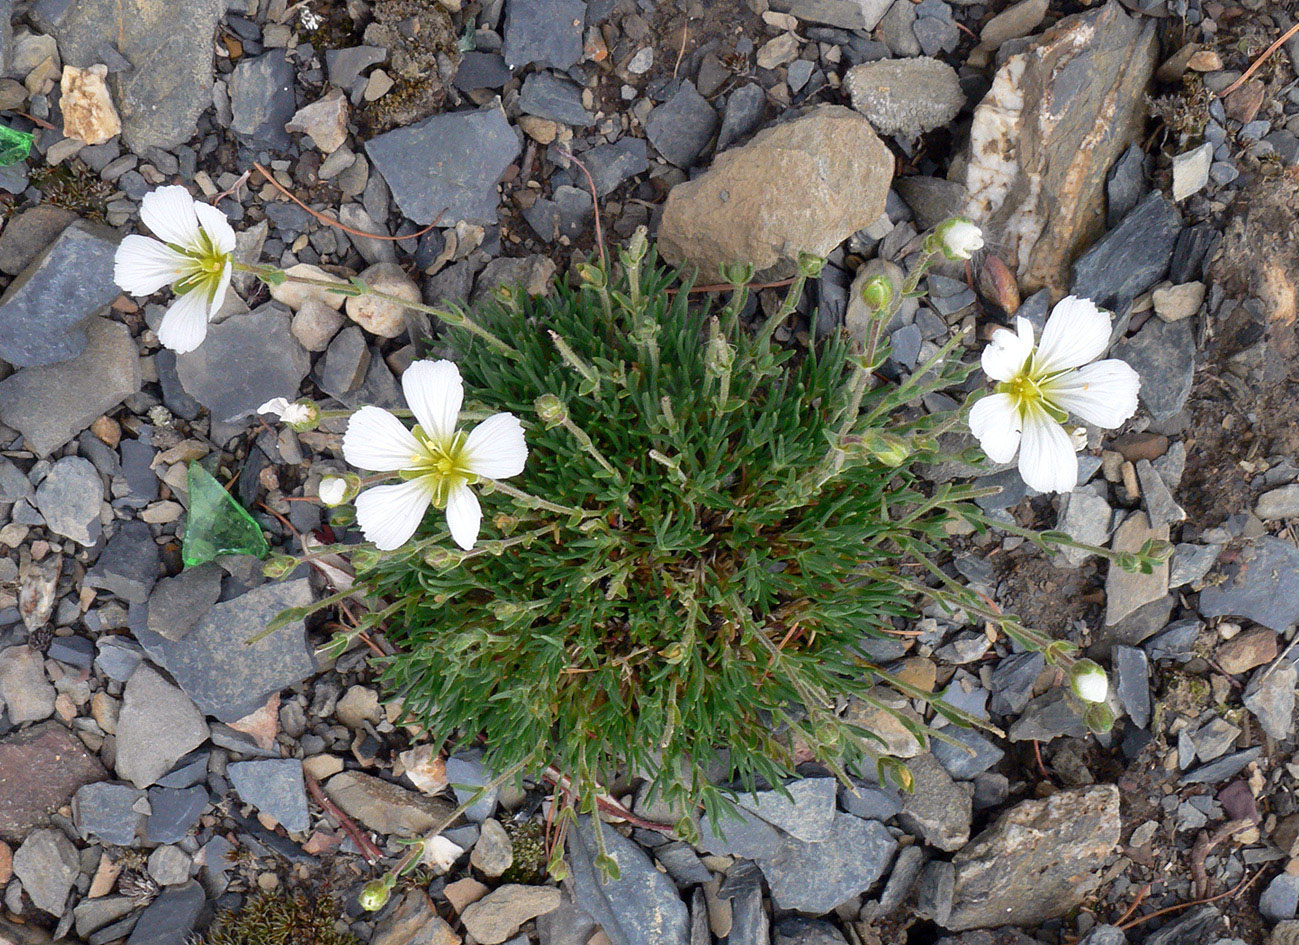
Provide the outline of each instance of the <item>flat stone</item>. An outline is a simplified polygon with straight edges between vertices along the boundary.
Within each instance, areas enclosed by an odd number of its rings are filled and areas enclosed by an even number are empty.
[[[1189,282],[1177,285],[1170,285],[1154,289],[1152,296],[1152,302],[1157,316],[1166,321],[1179,321],[1197,314],[1204,300],[1206,289],[1203,282]],[[1182,238],[1189,234],[1199,232],[1199,227],[1183,231]],[[1178,246],[1182,245],[1183,239],[1179,237]]]
[[[316,670],[313,652],[306,639],[304,622],[294,621],[253,643],[248,642],[263,632],[270,621],[285,609],[307,605],[314,599],[308,579],[303,578],[262,586],[230,600],[218,603],[177,643],[143,628],[137,629],[137,637],[153,659],[166,669],[204,712],[224,722],[235,722],[264,705],[268,697],[311,676]]]
[[[951,122],[966,102],[955,69],[941,61],[924,57],[879,60],[853,66],[844,77],[844,85],[851,99],[852,107],[866,116],[878,133],[911,138]]]
[[[773,9],[792,14],[800,20],[851,30],[872,31],[892,4],[894,0],[776,0],[772,4]]]
[[[1107,606],[1104,624],[1108,627],[1113,627],[1145,605],[1163,599],[1169,591],[1169,567],[1167,561],[1154,567],[1151,573],[1129,572],[1111,563],[1107,572],[1106,591]],[[1145,513],[1135,513],[1125,520],[1115,532],[1112,547],[1115,552],[1137,552],[1150,538],[1167,542],[1169,535],[1168,525],[1152,528]]]
[[[223,572],[219,565],[212,563],[186,568],[175,576],[158,581],[148,599],[146,624],[150,631],[172,641],[179,641],[201,620],[220,598]]]
[[[559,888],[552,886],[530,886],[507,884],[496,889],[483,898],[467,906],[460,917],[467,932],[483,945],[500,945],[517,933],[525,922],[552,911],[560,905],[561,898]],[[659,940],[670,944],[675,939],[666,938]],[[614,939],[615,945],[623,944]]]
[[[438,915],[428,895],[422,890],[416,889],[407,893],[395,910],[380,923],[369,945],[460,945],[461,939],[446,921]]]
[[[775,856],[781,845],[780,831],[755,814],[739,809],[723,811],[719,823],[715,824],[706,816],[699,821],[699,849],[720,856],[738,856],[748,860],[754,860],[766,856]]]
[[[604,883],[594,866],[598,850],[593,825],[588,817],[580,817],[568,832],[568,848],[572,873],[572,889],[575,902],[597,922],[614,945],[685,945],[689,940],[689,919],[686,907],[671,879],[656,868],[651,860],[637,845],[606,825],[601,826],[606,851],[618,865],[619,879]]]
[[[346,771],[333,776],[325,786],[326,793],[344,812],[378,833],[408,837],[425,833],[452,813],[453,807],[445,801],[420,795],[394,784],[360,772]]]
[[[515,68],[532,63],[565,71],[578,62],[582,55],[582,39],[587,7],[585,0],[511,0],[506,6],[502,53],[510,67]]]
[[[98,0],[61,0],[33,5],[31,17],[41,31],[56,36],[63,63],[83,68],[105,61],[103,49],[109,36],[114,55],[124,57],[131,68],[108,74],[109,87],[121,117],[123,142],[137,154],[152,147],[171,149],[193,138],[200,114],[211,105],[214,68],[211,54],[196,54],[197,49],[210,52],[218,21],[226,10],[226,0],[196,0],[180,4],[154,0],[127,0],[107,6]]]
[[[138,810],[139,803],[145,796],[144,792],[131,785],[106,781],[86,785],[80,788],[73,797],[73,819],[83,840],[96,838],[107,844],[124,847],[138,845],[138,834],[146,816]]]
[[[157,577],[159,561],[159,551],[147,525],[136,520],[119,523],[117,531],[85,578],[85,585],[106,590],[124,600],[136,603],[143,603],[148,600]]]
[[[56,917],[63,916],[69,893],[80,871],[80,857],[74,844],[57,829],[46,828],[32,831],[13,855],[13,873],[22,882],[23,890],[37,908]]]
[[[708,883],[712,878],[711,872],[692,848],[684,843],[670,842],[654,848],[653,853],[654,858],[668,873],[680,888]]]
[[[508,869],[513,861],[513,846],[509,835],[497,820],[489,818],[483,822],[479,839],[474,845],[471,854],[471,865],[485,876],[494,878],[498,877]]]
[[[1180,412],[1189,398],[1195,367],[1195,345],[1192,327],[1189,321],[1169,323],[1158,319],[1150,319],[1135,335],[1116,344],[1111,356],[1127,361],[1138,373],[1141,380],[1140,401],[1156,421],[1168,420]]]
[[[902,810],[901,794],[895,787],[859,781],[854,779],[851,786],[840,785],[840,803],[844,810],[860,818],[870,820],[888,821]]]
[[[294,400],[310,368],[310,357],[292,334],[290,311],[276,302],[266,302],[248,314],[235,316],[209,328],[205,341],[197,350],[177,356],[177,372],[186,393],[210,410],[214,418],[226,422],[233,422],[254,414],[260,405],[276,397]]]
[[[1230,779],[1260,757],[1262,750],[1259,746],[1221,757],[1187,772],[1181,776],[1181,782],[1188,784],[1218,784]]]
[[[127,941],[127,945],[183,945],[189,940],[205,903],[203,888],[193,880],[181,885],[166,887],[149,905],[140,917]]]
[[[954,855],[955,885],[952,912],[945,925],[956,931],[1008,924],[1034,926],[1063,915],[1077,907],[1100,882],[1099,870],[1120,840],[1119,791],[1113,784],[1084,788],[1062,790],[1044,800],[1024,800],[1001,815],[996,822]]]
[[[316,381],[324,391],[335,398],[354,390],[362,384],[371,362],[371,354],[366,340],[360,327],[352,325],[342,331],[333,339],[324,357],[318,364]]]
[[[362,45],[357,46],[325,50],[325,57],[330,83],[341,89],[350,89],[363,71],[371,66],[388,61],[388,49],[376,46]]]
[[[1274,536],[1266,536],[1244,546],[1235,558],[1220,568],[1227,580],[1204,587],[1200,594],[1199,611],[1205,617],[1232,616],[1244,617],[1280,633],[1285,633],[1299,622],[1299,549],[1292,543]]]
[[[1183,228],[1181,217],[1174,205],[1157,190],[1147,196],[1114,228],[1077,259],[1072,268],[1071,293],[1094,300],[1099,306],[1121,312],[1138,296],[1159,282],[1167,272],[1172,251]]]
[[[998,764],[1005,752],[988,739],[976,731],[949,724],[942,731],[945,736],[958,742],[959,746],[953,745],[940,738],[932,738],[931,749],[934,756],[954,780],[968,780]]]
[[[968,840],[972,816],[971,795],[957,785],[931,753],[925,752],[908,761],[907,766],[914,780],[914,792],[902,795],[903,809],[898,818],[903,827],[932,846],[945,851],[960,850]]]
[[[266,759],[231,763],[227,768],[229,779],[242,800],[256,808],[263,814],[271,817],[291,833],[304,833],[310,825],[302,766],[298,759]]]
[[[1294,919],[1299,908],[1299,877],[1283,873],[1274,878],[1260,895],[1258,907],[1260,913],[1265,920],[1274,923]]]
[[[0,381],[0,422],[19,431],[39,456],[47,456],[82,431],[94,420],[122,402],[126,397],[139,391],[141,384],[139,357],[127,326],[102,318],[94,318],[86,326],[87,347],[78,357],[60,364],[25,368]]]
[[[369,295],[349,296],[345,302],[345,310],[348,317],[367,332],[385,338],[393,338],[407,330],[406,305]],[[419,288],[395,262],[379,262],[368,267],[358,277],[365,285],[377,292],[418,303],[422,300]]]
[[[287,132],[305,133],[322,153],[330,154],[339,149],[346,142],[349,107],[345,93],[340,89],[333,89],[322,98],[298,110],[284,127]]]
[[[898,179],[894,183],[897,192],[912,210],[915,216],[917,228],[930,229],[952,216],[962,213],[969,197],[962,183],[941,178],[917,175]]]
[[[63,67],[60,85],[60,109],[63,119],[63,132],[66,137],[90,145],[101,145],[121,133],[121,121],[108,90],[106,80],[109,71],[104,64],[96,64],[83,69],[68,64]]]
[[[501,54],[493,52],[469,51],[461,55],[453,82],[454,86],[463,91],[472,91],[485,88],[500,89],[512,79],[512,73]]]
[[[49,204],[39,204],[14,215],[9,219],[0,235],[0,272],[16,277],[52,245],[61,232],[79,218],[73,211]]]
[[[148,794],[150,810],[145,827],[145,838],[150,843],[176,843],[183,839],[198,822],[208,804],[207,789],[200,784],[180,789],[156,786],[150,788]]]
[[[789,797],[778,791],[765,791],[754,794],[740,793],[737,801],[740,806],[797,839],[809,842],[819,842],[828,839],[835,816],[837,781],[833,778],[809,778],[784,785]]]
[[[365,148],[376,169],[382,174],[404,216],[419,224],[430,224],[441,215],[441,225],[448,226],[460,221],[491,223],[496,221],[499,196],[497,185],[503,173],[520,152],[520,142],[499,104],[482,110],[443,113],[370,139]]]
[[[656,106],[645,121],[645,134],[650,143],[668,162],[684,169],[693,166],[718,127],[718,114],[690,81],[685,81],[673,96],[660,105]]]
[[[1007,733],[1010,741],[1049,741],[1062,736],[1074,738],[1086,737],[1087,730],[1074,703],[1067,698],[1062,688],[1055,688],[1030,701],[1020,716],[1011,726]]]
[[[171,685],[149,666],[142,663],[132,675],[123,693],[123,703],[118,719],[116,737],[117,746],[116,767],[118,774],[142,789],[155,782],[188,752],[207,740],[210,731],[201,714],[184,692]]]
[[[1128,15],[1118,3],[1108,5],[1066,18],[1029,40],[1024,49],[1003,59],[989,91],[975,111],[970,134],[970,159],[964,181],[971,196],[967,212],[1013,267],[1025,295],[1048,286],[1057,297],[1068,293],[1070,263],[1105,230],[1105,189],[1109,167],[1143,131],[1146,115],[1145,91],[1155,68],[1158,47],[1154,23]],[[1030,104],[1050,101],[1050,109],[1039,109]],[[1111,302],[1080,291],[1109,307]]]
[[[1115,690],[1120,703],[1138,728],[1146,728],[1149,723],[1152,711],[1149,678],[1149,658],[1142,649],[1120,645],[1114,647],[1111,653],[1115,678]]]
[[[94,546],[103,532],[99,517],[103,501],[103,483],[97,470],[89,461],[78,456],[69,456],[56,461],[46,477],[37,488],[35,502],[42,514],[49,529],[84,546]]]
[[[0,702],[6,709],[10,722],[16,725],[47,719],[55,712],[56,689],[46,677],[43,658],[40,652],[24,644],[20,644],[0,649]]]
[[[1193,149],[1174,155],[1172,159],[1172,194],[1174,201],[1180,202],[1202,190],[1208,182],[1210,168],[1213,162],[1214,146],[1210,141]]]
[[[824,257],[850,235],[878,219],[883,212],[894,161],[863,115],[846,108],[826,105],[796,119],[761,132],[747,144],[718,156],[709,170],[693,180],[676,185],[669,194],[659,232],[660,248],[668,262],[695,266],[704,278],[713,278],[721,264],[744,260],[763,273],[790,272],[799,251]]]
[[[1106,499],[1085,489],[1078,489],[1064,497],[1056,528],[1077,541],[1096,546],[1103,545],[1108,537],[1113,513]],[[1060,557],[1072,567],[1080,567],[1093,554],[1082,549],[1065,547],[1060,550]]]
[[[1299,484],[1292,484],[1265,492],[1260,496],[1255,509],[1255,513],[1263,522],[1295,517],[1299,517]]]
[[[92,899],[83,899],[73,910],[77,935],[83,939],[87,939],[94,933],[123,918],[137,909],[139,905],[132,899],[125,896],[108,896]]]
[[[288,60],[283,50],[275,49],[256,57],[243,59],[236,66],[228,81],[232,119],[231,128],[249,147],[287,150],[293,141],[284,128],[292,119],[296,110],[294,95],[294,67]]]
[[[480,752],[469,751],[446,758],[444,765],[445,777],[452,787],[458,803],[466,804],[495,777],[482,765]],[[499,786],[487,791],[465,811],[466,819],[473,822],[481,822],[493,814],[497,806],[500,790]]]
[[[882,824],[839,812],[834,817],[828,840],[810,844],[792,837],[784,837],[777,853],[757,860],[770,888],[773,900],[779,908],[819,914],[829,912],[842,903],[868,890],[886,872],[898,843]]]
[[[1299,667],[1287,660],[1283,660],[1274,667],[1259,669],[1251,680],[1243,695],[1244,704],[1256,718],[1261,728],[1273,739],[1279,741],[1289,737],[1294,728],[1293,719],[1297,684],[1299,684]]]
[[[1149,460],[1141,459],[1136,462],[1136,470],[1144,504],[1150,523],[1154,527],[1174,524],[1186,520],[1186,512],[1178,505],[1163,478]]]
[[[566,78],[549,71],[541,71],[528,76],[525,80],[519,95],[518,106],[524,113],[555,121],[569,126],[588,127],[595,123],[595,116],[582,105],[582,90],[577,84]]]
[[[48,720],[0,738],[0,839],[11,841],[22,839],[32,828],[45,824],[49,813],[66,803],[81,786],[104,779],[107,773],[96,757],[60,723]]]
[[[160,845],[148,857],[147,865],[149,876],[161,886],[176,886],[188,881],[194,863],[189,855],[179,847],[171,845]]]
[[[766,109],[766,92],[757,84],[749,83],[739,87],[727,96],[715,152],[720,153],[754,132],[759,127]]]
[[[1005,657],[997,665],[992,674],[989,708],[992,713],[1003,716],[1017,716],[1031,700],[1035,684],[1045,665],[1044,657],[1040,653],[1026,652]]]

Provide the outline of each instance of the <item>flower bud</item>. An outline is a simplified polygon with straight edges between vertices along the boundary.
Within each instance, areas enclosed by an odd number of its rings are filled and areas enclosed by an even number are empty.
[[[935,232],[939,240],[942,252],[949,260],[969,260],[974,253],[983,248],[984,242],[982,231],[969,220],[963,217],[952,217],[939,225]]]
[[[731,370],[735,355],[735,349],[718,333],[710,338],[705,355],[706,370],[713,376],[719,376]]]
[[[396,877],[384,877],[367,883],[363,888],[359,897],[359,903],[364,910],[371,912],[379,911],[388,902]]]
[[[1069,671],[1069,682],[1072,692],[1087,703],[1104,703],[1108,695],[1108,679],[1105,670],[1093,660],[1082,659],[1075,662]]]
[[[300,400],[289,405],[283,414],[283,421],[297,432],[309,432],[318,426],[320,418],[320,411],[317,405],[309,400]]]
[[[825,258],[806,252],[799,252],[797,260],[797,264],[800,274],[807,278],[812,279],[818,278],[825,264]]]
[[[599,289],[605,287],[607,283],[607,275],[601,267],[593,264],[583,262],[575,266],[577,274],[582,281],[593,288]]]
[[[628,242],[626,251],[630,260],[634,264],[641,262],[646,256],[648,249],[647,228],[642,225],[637,227]]]
[[[1112,729],[1115,719],[1113,712],[1106,703],[1089,703],[1083,713],[1083,720],[1089,731],[1101,734],[1108,732]]]
[[[753,264],[739,263],[726,263],[719,266],[719,271],[723,282],[733,287],[746,285],[754,279],[755,271]]]
[[[902,465],[910,455],[911,450],[906,440],[895,434],[876,431],[869,431],[862,437],[862,447],[874,458],[882,464],[892,469]]]
[[[347,481],[343,477],[331,476],[325,476],[320,482],[317,488],[317,496],[325,506],[333,508],[347,501],[349,489]]]
[[[871,311],[876,313],[883,312],[891,303],[895,293],[895,289],[891,279],[881,273],[868,278],[863,284],[861,291],[862,300]]]
[[[439,570],[447,570],[461,563],[462,559],[460,554],[444,548],[434,547],[425,553],[423,561],[429,566]]]
[[[534,407],[539,419],[549,428],[561,424],[566,420],[568,415],[566,405],[556,395],[547,393],[542,395],[535,400]]]

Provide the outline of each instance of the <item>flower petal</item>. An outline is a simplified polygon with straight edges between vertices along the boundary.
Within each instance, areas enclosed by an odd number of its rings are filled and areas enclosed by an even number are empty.
[[[156,239],[136,234],[125,236],[119,245],[114,259],[114,281],[125,291],[134,295],[147,296],[172,283],[182,276],[190,264],[190,260],[182,254]]]
[[[1046,374],[1082,366],[1098,358],[1108,348],[1111,329],[1110,316],[1089,299],[1070,296],[1057,303],[1044,327],[1035,359],[1035,369]]]
[[[178,296],[164,315],[157,332],[158,340],[163,346],[181,354],[195,350],[205,338],[208,325],[208,310],[205,290],[200,287]]]
[[[212,314],[218,312],[222,306],[231,283],[232,273],[232,264],[227,262],[223,269],[220,279],[213,291],[209,307]]]
[[[969,417],[969,424],[971,431],[990,460],[997,463],[1007,463],[1013,458],[1020,444],[1021,432],[1021,420],[1013,398],[1008,394],[999,393],[983,397],[972,406]]]
[[[1039,492],[1071,492],[1077,484],[1078,470],[1077,457],[1069,436],[1062,426],[1040,410],[1030,410],[1024,417],[1018,469],[1025,483]]]
[[[375,406],[363,406],[351,416],[342,443],[344,457],[349,464],[362,469],[386,472],[394,472],[411,467],[421,448],[413,435],[397,418],[387,411]]]
[[[188,249],[197,247],[200,240],[200,226],[193,199],[184,187],[173,185],[159,188],[145,195],[140,205],[140,217],[145,226],[163,241]]]
[[[194,210],[200,226],[209,238],[214,246],[219,252],[228,254],[234,252],[236,245],[236,235],[225,214],[217,208],[202,201],[194,203]]]
[[[1033,351],[1033,331],[1031,323],[1021,316],[1017,320],[1017,333],[1004,329],[998,329],[994,332],[990,342],[982,353],[981,362],[984,372],[989,378],[999,381],[1009,380],[1020,372]]]
[[[446,508],[446,519],[452,537],[463,550],[472,550],[479,533],[481,521],[481,509],[478,499],[468,486],[461,484],[450,491]]]
[[[454,435],[463,397],[463,385],[458,367],[449,360],[430,361],[423,360],[412,363],[402,375],[402,385],[407,403],[424,432],[435,440],[446,440]]]
[[[432,499],[432,493],[425,482],[417,479],[397,484],[376,486],[361,492],[355,500],[357,522],[367,540],[383,551],[396,550],[407,542],[419,526]]]
[[[1116,429],[1135,414],[1137,408],[1140,380],[1138,373],[1126,362],[1118,359],[1108,359],[1089,364],[1060,376],[1044,388],[1044,394],[1049,401],[1071,412],[1085,421],[1106,429]]]
[[[484,420],[470,432],[465,445],[465,458],[470,471],[485,478],[500,479],[512,477],[522,472],[528,453],[522,426],[517,417],[509,413],[497,413]]]

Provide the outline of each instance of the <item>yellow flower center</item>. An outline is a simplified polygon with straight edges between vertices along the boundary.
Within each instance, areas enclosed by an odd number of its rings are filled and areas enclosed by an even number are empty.
[[[198,288],[205,293],[209,302],[213,301],[221,282],[224,271],[230,260],[230,254],[220,251],[206,232],[200,229],[200,237],[197,245],[185,247],[172,244],[172,248],[183,254],[187,260],[178,280],[174,283],[173,288],[178,294],[184,294]]]
[[[419,452],[412,456],[411,466],[400,472],[402,480],[420,480],[428,487],[433,497],[432,501],[435,508],[444,508],[452,490],[466,484],[472,485],[480,479],[469,467],[469,457],[466,449],[467,435],[458,431],[448,438],[438,439],[429,435],[419,425],[412,430],[420,448]]]
[[[1030,354],[1018,373],[1011,378],[996,385],[996,392],[1010,395],[1021,419],[1040,410],[1061,424],[1067,417],[1068,413],[1049,400],[1049,382],[1064,372],[1046,373],[1034,367],[1035,358]]]

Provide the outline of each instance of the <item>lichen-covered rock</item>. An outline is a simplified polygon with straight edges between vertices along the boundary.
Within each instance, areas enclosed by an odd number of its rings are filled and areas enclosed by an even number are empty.
[[[1146,88],[1156,66],[1157,46],[1154,22],[1131,17],[1113,0],[1107,6],[1064,19],[1034,39],[1026,50],[1007,59],[997,71],[991,89],[975,111],[970,138],[970,153],[965,182],[971,196],[967,213],[988,232],[990,245],[1002,247],[1026,294],[1047,286],[1058,298],[1067,292],[1070,262],[1105,229],[1105,185],[1109,167],[1144,128]]]
[[[799,118],[761,132],[746,145],[722,153],[704,175],[675,186],[668,197],[659,231],[659,247],[668,262],[697,267],[704,281],[715,280],[720,264],[749,262],[763,275],[789,275],[800,251],[824,256],[851,234],[880,218],[894,170],[893,158],[866,118],[848,108],[826,105]]]
[[[951,122],[966,101],[956,71],[944,62],[926,56],[868,62],[852,67],[845,76],[844,85],[849,94],[853,108],[865,115],[878,133],[913,137]]]

